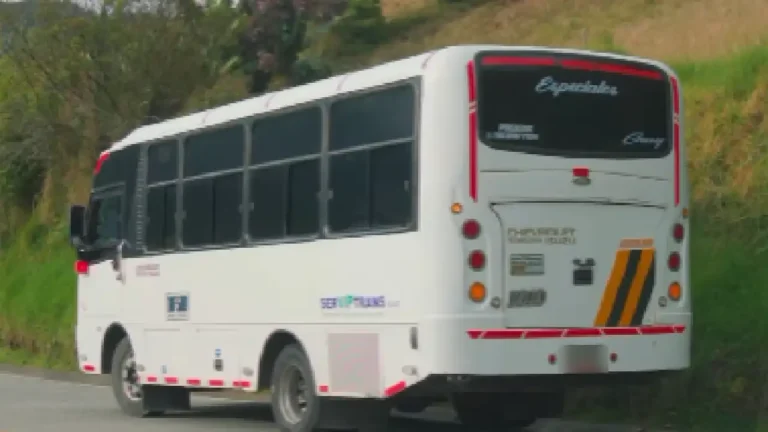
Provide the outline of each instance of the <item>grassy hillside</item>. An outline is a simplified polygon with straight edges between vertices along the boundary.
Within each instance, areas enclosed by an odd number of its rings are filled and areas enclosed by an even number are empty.
[[[693,367],[685,376],[650,388],[623,388],[601,393],[581,393],[570,403],[573,414],[643,423],[666,423],[688,425],[690,430],[768,431],[761,423],[768,410],[765,385],[768,380],[768,320],[764,319],[768,304],[768,246],[768,70],[768,8],[763,0],[532,0],[483,2],[474,6],[443,6],[432,0],[382,0],[382,9],[398,32],[385,43],[359,56],[333,59],[340,69],[370,64],[449,44],[479,42],[556,45],[612,50],[660,58],[670,62],[680,74],[684,91],[689,164],[693,188],[692,272],[695,310]],[[31,221],[0,254],[0,336],[3,346],[14,348],[0,353],[0,361],[30,362],[64,368],[73,366],[73,327],[75,289],[71,255],[60,229],[49,235],[43,224]]]

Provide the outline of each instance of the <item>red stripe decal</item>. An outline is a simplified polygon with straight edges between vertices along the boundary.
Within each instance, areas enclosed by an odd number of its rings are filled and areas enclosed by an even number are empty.
[[[158,380],[159,379],[155,376],[147,376],[146,381],[152,383],[156,383]]]
[[[212,379],[208,381],[208,384],[211,386],[224,386],[224,381],[220,379]]]
[[[609,328],[603,328],[602,333],[607,336],[625,336],[636,335],[640,334],[639,329],[631,327],[611,327]]]
[[[328,393],[329,391],[329,386],[327,385],[321,385],[318,387],[318,391],[321,393]]]
[[[645,78],[662,80],[664,75],[660,72],[652,70],[638,68],[620,64],[608,63],[585,60],[570,59],[561,61],[561,65],[565,68],[592,71],[596,71],[636,76]]]
[[[532,329],[526,331],[524,337],[526,339],[557,338],[562,337],[565,332],[565,329]]]
[[[477,161],[478,143],[477,111],[476,92],[475,70],[474,63],[471,61],[467,63],[468,96],[469,104],[469,114],[468,118],[469,122],[469,193],[472,200],[476,202],[478,197]]]
[[[176,377],[168,376],[164,378],[165,383],[168,384],[178,384],[178,378]]]
[[[555,59],[548,57],[525,57],[503,56],[489,56],[482,58],[481,63],[484,66],[516,65],[519,66],[548,66],[555,65]]]
[[[402,391],[406,388],[406,384],[405,381],[401,381],[385,389],[385,396],[390,397]]]
[[[645,335],[671,334],[676,333],[673,325],[669,325],[667,326],[660,326],[640,327],[640,334]]]
[[[658,335],[685,333],[686,325],[657,325],[655,326],[627,327],[576,328],[544,328],[538,329],[534,328],[528,329],[524,328],[512,329],[473,329],[467,330],[467,335],[472,339],[494,340],[503,339],[546,339],[566,337],[592,337],[615,336]]]
[[[482,330],[468,330],[467,333],[471,339],[477,339],[481,337],[483,335],[484,331]]]
[[[95,372],[95,366],[90,364],[84,364],[82,367],[83,371],[88,372]]]
[[[565,337],[594,337],[601,336],[600,329],[596,328],[574,328],[565,330]]]
[[[674,202],[675,206],[678,206],[680,202],[680,173],[681,169],[680,162],[680,103],[679,84],[676,78],[669,77],[672,91],[673,107],[673,131],[674,175]]]
[[[192,385],[197,386],[201,384],[201,379],[191,378],[186,381],[188,385]]]
[[[524,333],[524,330],[512,329],[488,329],[490,330],[481,331],[480,339],[518,339],[522,337]]]
[[[233,386],[239,388],[246,388],[250,387],[250,382],[248,381],[233,381]]]

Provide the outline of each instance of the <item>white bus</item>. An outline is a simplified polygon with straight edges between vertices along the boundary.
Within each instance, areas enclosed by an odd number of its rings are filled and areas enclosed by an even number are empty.
[[[318,427],[382,427],[391,408],[416,413],[437,400],[451,401],[461,423],[474,426],[522,426],[561,412],[567,387],[649,379],[690,366],[689,194],[678,80],[670,68],[652,60],[579,50],[504,46],[453,46],[140,128],[104,152],[98,160],[89,204],[70,210],[71,242],[78,252],[77,348],[80,367],[87,374],[112,374],[116,399],[127,414],[140,416],[189,407],[189,392],[231,388],[251,393],[270,389],[275,420],[283,431],[302,432]]]

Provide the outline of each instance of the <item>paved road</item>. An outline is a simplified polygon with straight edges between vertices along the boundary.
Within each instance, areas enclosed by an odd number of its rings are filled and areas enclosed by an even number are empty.
[[[0,369],[0,432],[153,432],[224,431],[277,432],[267,406],[256,402],[204,397],[194,397],[192,412],[167,415],[159,418],[136,419],[123,416],[115,406],[110,389],[99,385],[53,380],[34,376],[10,374]],[[398,417],[393,423],[392,432],[461,432],[459,426],[451,422],[451,413],[437,407],[419,418],[408,418]],[[572,423],[548,421],[534,426],[530,431],[537,432],[630,432],[638,429],[625,427],[580,425]],[[104,381],[90,381],[100,383]]]

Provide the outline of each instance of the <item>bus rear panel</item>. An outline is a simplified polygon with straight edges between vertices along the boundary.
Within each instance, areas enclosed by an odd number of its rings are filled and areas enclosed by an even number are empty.
[[[460,367],[467,373],[487,375],[581,374],[615,372],[640,372],[681,369],[688,366],[690,311],[688,277],[687,200],[678,115],[680,109],[678,83],[670,71],[649,62],[596,54],[529,50],[525,51],[481,51],[467,64],[469,152],[467,188],[472,211],[457,216],[457,224],[473,232],[459,232],[468,255],[465,274],[472,310],[486,310],[488,319],[472,319],[464,344],[470,357]]]

